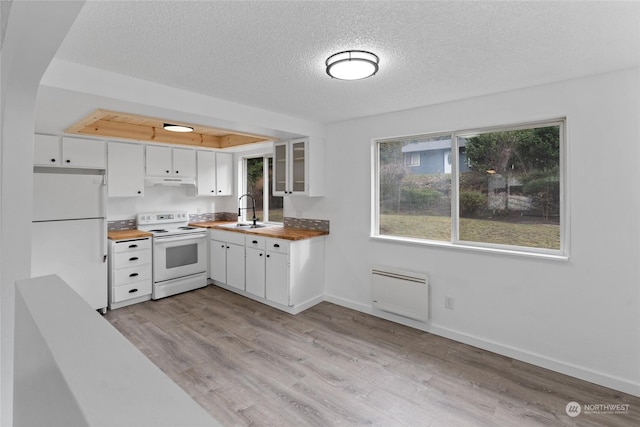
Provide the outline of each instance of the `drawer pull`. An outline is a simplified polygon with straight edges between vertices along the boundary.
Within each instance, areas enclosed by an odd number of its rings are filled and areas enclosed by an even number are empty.
[[[253,244],[257,244],[259,242],[257,240],[253,240],[252,242]]]
[[[128,276],[131,277],[136,277],[140,274],[136,273],[132,273]]]
[[[139,289],[135,288],[128,291],[128,293],[131,293],[129,294],[137,292],[138,290]]]
[[[136,248],[139,246],[136,244],[131,244],[133,245],[129,245],[128,248]]]
[[[280,246],[280,245],[276,243],[277,244],[272,245],[276,248],[279,248]]]
[[[132,257],[128,259],[130,260],[128,261],[136,261],[140,259],[137,257]]]

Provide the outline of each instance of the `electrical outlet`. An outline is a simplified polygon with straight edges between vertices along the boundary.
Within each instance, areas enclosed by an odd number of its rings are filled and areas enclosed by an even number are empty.
[[[454,310],[454,297],[449,296],[445,296],[445,308],[447,309]]]

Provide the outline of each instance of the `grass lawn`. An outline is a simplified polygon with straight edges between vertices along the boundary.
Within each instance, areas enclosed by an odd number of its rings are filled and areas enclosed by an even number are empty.
[[[550,224],[521,224],[504,221],[460,218],[460,240],[552,249],[560,249],[560,229],[558,225]],[[392,214],[380,214],[380,234],[423,239],[446,241],[451,241],[451,219],[447,217]]]

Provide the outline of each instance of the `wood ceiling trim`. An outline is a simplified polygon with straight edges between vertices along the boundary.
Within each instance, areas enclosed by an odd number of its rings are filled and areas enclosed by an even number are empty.
[[[157,142],[211,148],[225,148],[273,140],[274,139],[265,136],[232,132],[219,129],[142,116],[99,109],[85,118],[66,129],[67,133],[120,138],[151,142]],[[162,128],[164,123],[180,124],[193,127],[195,131],[187,133],[179,133],[167,131]]]

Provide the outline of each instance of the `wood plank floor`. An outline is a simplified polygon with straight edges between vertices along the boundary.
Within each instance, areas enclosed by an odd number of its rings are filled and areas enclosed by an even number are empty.
[[[225,426],[349,426],[364,425],[387,426],[640,426],[640,398],[635,397],[371,316],[328,303],[322,303],[296,316],[284,313],[214,286],[167,298],[109,311],[105,317],[152,361]],[[629,405],[625,413],[583,413],[574,418],[566,415],[566,405],[572,401],[587,404],[616,404]]]

